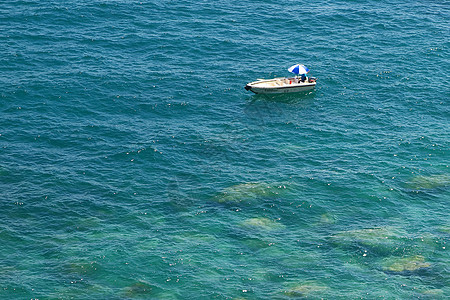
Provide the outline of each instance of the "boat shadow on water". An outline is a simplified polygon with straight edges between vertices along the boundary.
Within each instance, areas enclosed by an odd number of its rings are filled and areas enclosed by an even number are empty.
[[[316,94],[316,90],[311,90],[309,91],[299,92],[293,93],[271,94],[256,94],[249,96],[249,101],[252,102],[262,101],[273,102],[278,102],[282,103],[295,104],[299,103],[306,104],[312,103],[314,99]]]

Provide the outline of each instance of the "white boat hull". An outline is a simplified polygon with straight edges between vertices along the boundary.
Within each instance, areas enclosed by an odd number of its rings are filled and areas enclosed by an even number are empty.
[[[314,89],[316,83],[315,78],[308,79],[303,82],[300,81],[299,78],[273,78],[275,79],[264,80],[264,79],[249,83],[245,87],[245,89],[257,94],[271,94],[292,93],[306,91]]]

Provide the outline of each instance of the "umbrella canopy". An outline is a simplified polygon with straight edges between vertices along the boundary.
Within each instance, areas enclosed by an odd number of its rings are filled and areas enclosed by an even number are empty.
[[[292,66],[287,70],[295,74],[305,74],[309,72],[310,71],[306,66],[299,64],[297,64]]]

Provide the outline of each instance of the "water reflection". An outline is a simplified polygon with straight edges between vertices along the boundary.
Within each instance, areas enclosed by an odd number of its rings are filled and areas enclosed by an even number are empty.
[[[317,93],[316,89],[311,91],[299,92],[295,93],[273,94],[256,94],[249,96],[249,100],[252,102],[260,101],[275,102],[294,104],[302,103],[304,105],[310,105],[313,101]]]

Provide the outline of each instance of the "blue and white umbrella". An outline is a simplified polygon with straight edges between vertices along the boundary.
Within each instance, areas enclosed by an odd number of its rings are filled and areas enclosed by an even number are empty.
[[[288,70],[288,71],[298,75],[301,74],[305,74],[309,72],[310,71],[306,66],[299,64],[298,64],[291,66]]]

